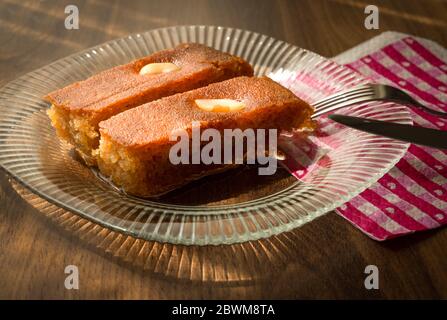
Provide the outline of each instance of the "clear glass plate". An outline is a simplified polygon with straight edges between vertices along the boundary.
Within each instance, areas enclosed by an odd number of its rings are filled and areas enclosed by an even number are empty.
[[[274,78],[296,78],[291,89],[311,103],[325,96],[328,91],[342,90],[366,81],[356,73],[316,54],[261,34],[237,29],[208,26],[178,26],[148,31],[108,42],[57,61],[12,81],[0,90],[0,164],[10,176],[34,193],[52,203],[108,228],[142,239],[184,244],[228,244],[263,238],[298,227],[350,200],[379,179],[404,155],[409,144],[345,128],[340,136],[343,141],[342,145],[331,152],[331,162],[313,171],[303,184],[281,169],[273,176],[258,176],[255,168],[242,168],[200,180],[156,200],[141,199],[125,195],[97,177],[95,172],[81,164],[70,151],[70,147],[58,139],[45,112],[49,105],[41,99],[46,93],[76,81],[84,79],[100,71],[132,60],[159,50],[170,48],[182,42],[199,42],[241,56],[253,64],[257,75],[275,74]],[[404,106],[387,103],[370,103],[350,110],[350,114],[403,123],[412,124],[411,116]],[[322,82],[319,89],[311,88],[306,82],[309,76]]]

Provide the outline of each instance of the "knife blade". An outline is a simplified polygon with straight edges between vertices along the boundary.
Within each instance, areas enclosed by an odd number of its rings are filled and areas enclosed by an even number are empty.
[[[396,123],[349,116],[337,114],[333,114],[328,116],[329,118],[341,124],[359,130],[403,141],[426,146],[443,149],[447,149],[447,131],[444,131],[428,128]]]

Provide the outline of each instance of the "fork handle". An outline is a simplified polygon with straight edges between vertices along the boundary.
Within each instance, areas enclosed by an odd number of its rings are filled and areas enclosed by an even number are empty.
[[[409,107],[414,107],[419,109],[427,113],[429,113],[438,117],[443,118],[447,118],[447,113],[445,112],[434,110],[430,108],[423,105],[416,101],[412,102],[412,103],[404,101],[397,99],[381,99],[384,100],[391,101],[408,106]]]

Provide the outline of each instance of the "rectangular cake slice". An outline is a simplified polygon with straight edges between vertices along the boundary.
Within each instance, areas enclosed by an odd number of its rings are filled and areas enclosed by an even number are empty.
[[[118,66],[95,75],[83,81],[77,82],[59,90],[52,92],[45,97],[52,105],[48,113],[53,125],[56,129],[58,136],[70,142],[89,165],[95,164],[95,150],[98,146],[99,139],[98,126],[99,122],[130,108],[164,97],[235,77],[245,75],[249,76],[253,75],[253,69],[247,62],[242,59],[199,44],[183,44],[172,49],[158,52],[124,65]]]
[[[268,129],[289,130],[309,124],[313,108],[290,91],[268,78],[238,77],[229,80],[209,85],[205,87],[167,97],[121,113],[99,124],[101,137],[99,149],[98,166],[103,175],[110,178],[118,186],[123,188],[127,193],[144,197],[156,196],[165,193],[190,181],[217,171],[223,170],[229,164],[173,164],[169,156],[170,150],[178,141],[171,141],[172,134],[179,131],[188,132],[188,139],[192,139],[193,122],[200,125],[201,130],[212,128],[222,132],[226,129]],[[216,105],[217,100],[221,105]]]

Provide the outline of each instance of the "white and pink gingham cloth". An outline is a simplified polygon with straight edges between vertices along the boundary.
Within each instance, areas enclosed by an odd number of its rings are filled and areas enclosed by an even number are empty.
[[[396,166],[371,187],[337,209],[337,213],[346,219],[370,237],[380,241],[415,232],[439,227],[447,223],[447,150],[411,145],[408,151]],[[430,41],[397,33],[387,32],[335,58],[335,61],[343,63],[348,67],[374,82],[388,84],[401,88],[425,105],[435,109],[447,111],[447,50]],[[443,130],[447,130],[447,120],[426,113],[416,108],[411,108],[412,119],[416,125]],[[299,178],[312,170],[312,166],[308,166],[300,174],[293,174]]]

